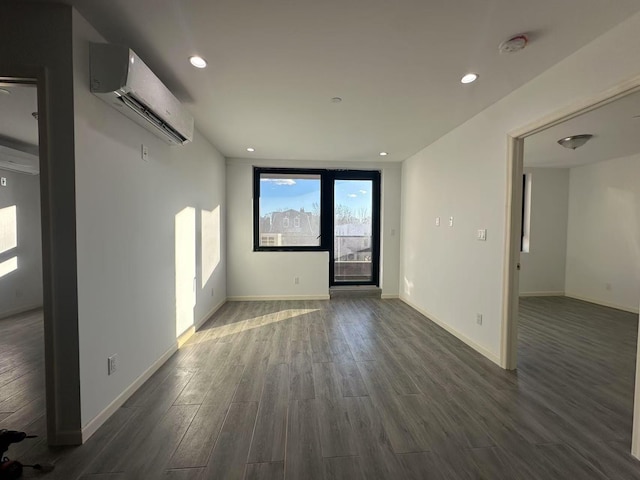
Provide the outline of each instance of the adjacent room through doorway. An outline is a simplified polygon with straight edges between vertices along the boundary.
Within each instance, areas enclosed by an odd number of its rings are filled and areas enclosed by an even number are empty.
[[[43,274],[38,123],[38,109],[37,86],[31,83],[1,82],[0,87],[0,352],[0,428],[25,431],[41,438],[11,448],[10,458],[21,456],[38,443],[46,443],[45,387],[43,307]]]
[[[537,392],[538,400],[567,424],[567,428],[585,428],[579,437],[587,442],[603,442],[622,456],[631,450],[640,285],[640,189],[637,180],[640,174],[640,139],[637,134],[640,110],[640,93],[632,93],[605,105],[527,137],[524,142],[523,238],[521,243],[519,287],[518,376],[523,385],[543,385]]]

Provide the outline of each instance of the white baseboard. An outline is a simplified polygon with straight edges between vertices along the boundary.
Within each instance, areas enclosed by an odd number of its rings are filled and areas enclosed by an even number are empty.
[[[596,299],[591,298],[580,295],[574,293],[566,292],[565,295],[567,297],[592,303],[599,305],[608,307],[637,314],[640,313],[640,309],[615,304]]]
[[[475,350],[502,368],[500,358],[485,348],[476,343],[460,332],[443,321],[419,307],[402,295],[399,298],[405,303],[444,329],[451,334],[456,337]]]
[[[177,341],[128,387],[101,412],[82,428],[82,443],[85,443],[115,412],[119,408],[125,403],[127,399],[151,377],[178,349]]]
[[[175,345],[173,345],[142,374],[99,414],[83,427],[81,435],[82,443],[86,442],[111,415],[126,402],[126,400],[152,376],[204,323],[220,308],[226,303],[227,299],[225,298],[216,305],[201,319],[193,326],[186,329],[177,339]]]
[[[67,431],[57,432],[55,438],[51,439],[47,439],[48,446],[76,446],[82,444],[82,432],[79,430],[73,430]]]
[[[42,303],[35,304],[26,306],[0,313],[0,319],[2,319],[23,313],[33,310],[40,309],[43,307]]]
[[[227,301],[227,298],[225,298],[222,300],[216,305],[201,319],[195,323],[195,331],[199,330],[201,326],[208,321]]]
[[[398,299],[399,297],[399,295],[397,294],[383,294],[385,293],[381,294],[381,299]]]
[[[521,297],[534,297],[555,296],[565,296],[565,292],[563,291],[534,291],[532,292],[523,292],[519,293],[520,298]]]
[[[328,294],[324,295],[295,295],[273,296],[231,296],[227,297],[227,301],[262,301],[285,300],[329,300],[330,296]]]
[[[202,325],[208,321],[220,307],[226,303],[227,299],[225,298],[220,302],[216,305],[206,314],[198,321],[193,325],[189,327],[178,336],[177,341],[178,348],[181,348]]]

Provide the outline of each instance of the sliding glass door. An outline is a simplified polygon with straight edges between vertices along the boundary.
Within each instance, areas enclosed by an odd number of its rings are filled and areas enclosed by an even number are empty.
[[[379,239],[380,173],[371,171],[334,171],[332,177],[332,229],[333,235],[330,263],[330,282],[331,286],[342,285],[378,285],[379,271]]]

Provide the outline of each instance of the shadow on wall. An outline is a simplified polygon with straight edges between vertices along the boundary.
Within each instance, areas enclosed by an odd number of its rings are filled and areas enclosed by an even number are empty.
[[[17,206],[13,205],[4,208],[0,208],[0,278],[18,269],[18,258],[15,251],[17,247]]]
[[[176,338],[196,323],[195,310],[198,297],[198,285],[201,292],[209,290],[209,283],[220,262],[221,254],[220,205],[211,210],[201,210],[197,213],[194,207],[186,207],[175,215],[175,284],[176,306]],[[213,297],[213,289],[211,289],[211,297]],[[198,273],[201,279],[198,283]],[[200,263],[200,269],[197,268]]]
[[[629,260],[631,264],[640,265],[640,226],[637,222],[638,214],[637,209],[638,201],[633,192],[618,188],[610,187],[607,192],[608,194],[608,199],[607,203],[611,205],[608,210],[614,212],[618,212],[619,217],[618,222],[626,232],[625,238],[628,243],[628,251],[635,257]]]

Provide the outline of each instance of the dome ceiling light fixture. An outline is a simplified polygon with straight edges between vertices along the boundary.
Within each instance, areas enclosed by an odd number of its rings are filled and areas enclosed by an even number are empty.
[[[594,136],[591,134],[582,134],[578,135],[574,135],[563,138],[557,141],[562,146],[574,150],[582,146],[590,140]]]
[[[528,37],[524,34],[519,34],[508,39],[500,43],[498,48],[501,54],[512,54],[524,49],[528,45],[529,41]]]

